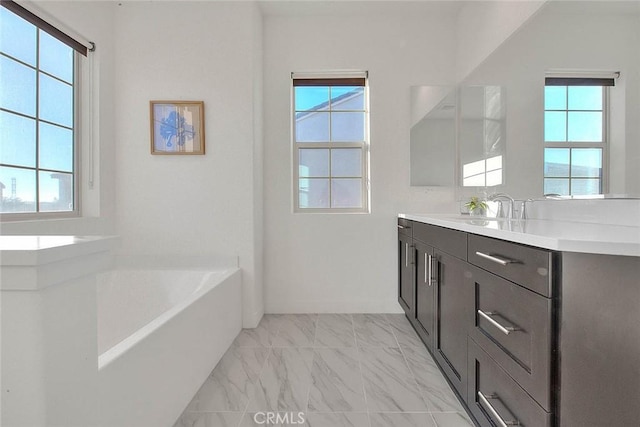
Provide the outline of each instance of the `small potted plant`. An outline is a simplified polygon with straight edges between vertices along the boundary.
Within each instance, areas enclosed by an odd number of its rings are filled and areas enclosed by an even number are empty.
[[[470,198],[470,200],[464,205],[468,208],[470,215],[477,216],[485,216],[488,207],[485,201],[481,200],[476,196]]]

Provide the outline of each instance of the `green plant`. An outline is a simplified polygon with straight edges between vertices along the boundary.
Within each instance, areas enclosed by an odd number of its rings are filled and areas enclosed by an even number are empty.
[[[488,206],[487,205],[485,201],[481,200],[477,197],[476,198],[475,196],[470,198],[470,200],[464,205],[469,209],[470,213],[471,211],[480,210],[486,210]]]

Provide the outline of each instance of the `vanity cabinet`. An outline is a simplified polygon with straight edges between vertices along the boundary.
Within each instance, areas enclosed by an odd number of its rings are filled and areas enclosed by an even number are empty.
[[[414,260],[415,256],[414,251],[414,246],[412,236],[412,226],[410,222],[405,220],[398,220],[398,301],[409,318],[415,318],[415,297]]]

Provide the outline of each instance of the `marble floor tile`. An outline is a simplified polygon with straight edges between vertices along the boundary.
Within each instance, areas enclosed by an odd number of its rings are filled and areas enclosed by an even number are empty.
[[[462,412],[457,412],[441,413],[433,412],[432,415],[436,423],[436,427],[474,427],[474,425],[466,413]]]
[[[314,344],[318,314],[292,314],[290,315],[282,315],[278,327],[278,332],[272,343],[272,347],[312,347]]]
[[[281,320],[281,315],[265,314],[256,328],[246,329],[242,329],[241,331],[234,341],[234,346],[247,347],[270,347],[278,331],[278,326]]]
[[[259,379],[251,389],[248,411],[306,411],[309,387],[311,382],[311,370],[314,350],[310,348],[272,348]]]
[[[414,375],[421,393],[428,406],[429,410],[433,412],[465,412],[453,391],[428,352],[425,347],[403,347],[402,351],[410,368]]]
[[[370,417],[371,427],[437,427],[433,419],[429,413],[390,413],[369,413]]]
[[[250,392],[253,384],[257,382],[262,368],[269,353],[269,348],[247,348],[232,346],[225,354],[187,407],[187,411],[243,411],[248,403]]]
[[[330,347],[334,348],[343,347],[355,347],[355,336],[351,314],[319,314],[318,319],[315,341],[315,347]]]
[[[387,318],[391,329],[397,340],[400,347],[407,346],[425,346],[404,314],[387,314]]]
[[[396,348],[376,348],[370,347],[360,353],[363,378],[368,408],[370,412],[424,412],[428,411],[427,405],[422,398],[413,375],[409,369],[400,350]]]
[[[243,412],[184,412],[182,415],[174,425],[174,427],[236,427],[238,426],[243,415]]]
[[[384,314],[355,314],[352,315],[357,343],[359,346],[376,347],[398,347],[395,337],[391,331],[390,326]]]
[[[337,413],[308,413],[306,418],[308,427],[370,427],[369,420],[367,413],[347,413],[349,412]]]
[[[312,379],[309,395],[308,408],[309,412],[358,412],[367,410],[364,395],[362,379],[358,357],[358,351],[354,348],[317,348],[315,351],[311,375]]]

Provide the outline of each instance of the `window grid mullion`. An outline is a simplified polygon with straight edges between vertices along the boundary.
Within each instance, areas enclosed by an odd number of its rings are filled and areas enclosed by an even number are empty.
[[[35,152],[36,159],[35,166],[35,182],[36,186],[35,201],[35,212],[40,213],[40,151],[39,149],[40,145],[40,72],[40,29],[37,29],[36,34],[36,97],[35,120],[36,120],[35,127],[35,145],[36,143]]]

